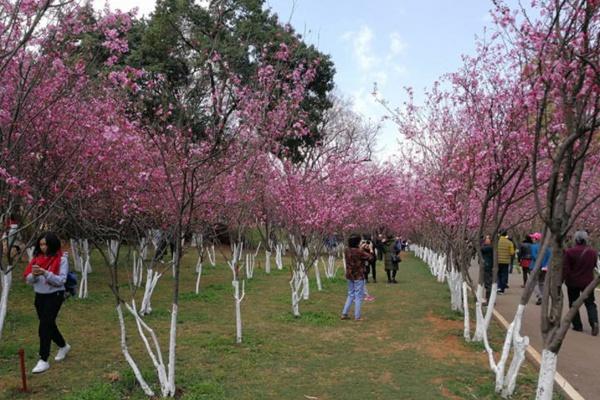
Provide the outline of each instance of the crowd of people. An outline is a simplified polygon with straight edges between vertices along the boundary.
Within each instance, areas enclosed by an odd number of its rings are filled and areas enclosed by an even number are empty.
[[[377,276],[376,269],[378,260],[383,262],[388,284],[397,284],[396,276],[399,268],[401,252],[408,250],[408,241],[399,237],[387,236],[381,234],[373,241],[370,236],[351,235],[348,240],[347,246],[345,250],[346,270],[345,276],[348,284],[347,297],[342,311],[341,320],[350,319],[349,312],[354,303],[354,321],[363,321],[361,310],[363,301],[373,301],[374,297],[370,296],[366,288],[370,275],[373,283],[377,283]]]
[[[523,282],[521,288],[526,287],[530,275],[535,272],[536,268],[540,268],[535,285],[536,304],[541,306],[546,278],[546,274],[552,258],[552,247],[548,243],[542,255],[542,233],[536,232],[526,235],[524,239],[517,247],[506,230],[500,230],[496,246],[498,267],[497,276],[497,293],[503,295],[509,288],[509,275],[516,259],[522,272]],[[573,245],[566,250],[563,257],[563,281],[566,287],[569,305],[570,308],[586,287],[594,278],[594,274],[598,261],[598,252],[589,245],[589,235],[587,231],[581,230],[575,233],[573,237]],[[486,292],[486,299],[490,299],[493,280],[493,268],[494,248],[491,236],[487,235],[482,239],[481,254],[484,264],[484,281]],[[592,335],[597,336],[599,332],[598,315],[594,291],[584,300]],[[575,331],[584,331],[579,311],[572,320],[572,326]]]

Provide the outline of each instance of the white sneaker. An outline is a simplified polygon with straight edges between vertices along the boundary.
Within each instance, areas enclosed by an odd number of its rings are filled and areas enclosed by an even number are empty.
[[[69,344],[67,344],[63,347],[58,349],[57,355],[55,357],[55,361],[60,361],[64,360],[68,352],[70,351],[71,347]]]
[[[34,373],[35,374],[44,372],[50,368],[50,364],[47,362],[40,359],[37,363],[35,367],[32,369],[32,373]]]

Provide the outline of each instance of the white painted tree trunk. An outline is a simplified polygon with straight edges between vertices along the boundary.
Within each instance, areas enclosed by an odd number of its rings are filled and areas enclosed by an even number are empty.
[[[275,260],[278,271],[283,269],[283,259],[282,261],[283,245],[280,243],[276,245],[276,255]]]
[[[146,350],[156,370],[161,390],[162,397],[173,397],[175,394],[175,361],[176,327],[178,308],[176,304],[172,304],[169,343],[169,362],[167,368],[164,363],[162,353],[158,339],[153,329],[148,326],[142,319],[138,313],[134,301],[132,301],[132,305],[126,304],[127,308],[136,321],[139,335],[143,342]],[[151,343],[147,335],[150,335]]]
[[[513,341],[513,356],[511,364],[505,378],[504,384],[502,390],[502,397],[507,398],[513,395],[515,389],[518,373],[525,359],[526,350],[529,344],[529,337],[521,337],[520,333],[523,315],[525,307],[524,305],[519,305],[513,322],[514,326],[514,332],[512,337]]]
[[[303,300],[309,300],[310,292],[310,286],[308,273],[305,271],[303,275],[303,283],[302,296]]]
[[[195,293],[198,294],[200,293],[200,286],[202,273],[203,265],[202,260],[202,256],[199,256],[198,261],[197,259],[196,270],[197,276],[195,288]]]
[[[82,259],[82,275],[79,290],[78,297],[81,298],[87,298],[88,296],[88,277],[89,269],[91,268],[89,258],[84,261]]]
[[[238,280],[233,280],[232,285],[234,289],[235,310],[236,322],[236,343],[242,343],[242,328],[241,307],[241,303],[245,295],[245,281],[242,281],[242,287],[240,292],[240,286]]]
[[[85,239],[81,240],[81,248],[83,256],[84,264],[83,266],[85,267],[85,263],[87,262],[87,272],[88,274],[93,272],[92,270],[92,266],[90,262],[90,255],[89,244],[88,239]]]
[[[121,335],[121,350],[125,358],[133,372],[136,379],[140,385],[145,394],[150,397],[154,396],[155,394],[144,379],[137,365],[129,353],[126,338],[126,333],[124,320],[120,302],[116,308],[118,316]]]
[[[461,273],[453,269],[448,274],[448,281],[447,281],[451,294],[451,310],[456,311],[463,312],[462,287],[462,278]]]
[[[347,269],[346,259],[345,256],[345,252],[342,252],[342,262],[344,270],[344,273]]]
[[[265,250],[265,272],[266,274],[270,274],[271,272],[271,253],[269,250]]]
[[[318,291],[322,291],[322,285],[320,273],[317,260],[316,258],[313,264],[313,265],[315,272],[315,276],[317,285],[317,289]]]
[[[140,315],[146,315],[150,314],[152,310],[151,303],[151,298],[158,281],[162,275],[162,274],[149,268],[147,271],[146,285],[145,286],[144,294],[140,310]]]
[[[241,242],[237,244],[233,244],[232,249],[232,259],[227,262],[232,272],[233,279],[232,280],[232,284],[234,291],[234,301],[236,320],[236,343],[242,343],[242,328],[241,307],[241,303],[245,295],[245,281],[242,281],[242,286],[240,292],[240,282],[238,276],[237,266],[242,257],[243,247],[243,243]]]
[[[303,289],[303,285],[304,280],[301,272],[305,268],[301,264],[298,269],[292,272],[292,277],[290,281],[291,292],[292,312],[295,317],[300,317],[299,305]]]
[[[487,336],[487,333],[493,314],[494,307],[497,296],[497,283],[493,283],[491,289],[490,299],[487,300],[488,304],[486,309],[485,318],[483,315],[483,308],[482,304],[483,294],[483,287],[480,285],[478,285],[478,292],[481,291],[481,292],[478,296],[476,307],[476,330],[472,341],[479,342],[483,341],[485,336]]]
[[[26,249],[27,254],[28,258],[28,261],[30,261],[32,260],[34,256],[34,252],[35,248],[34,247],[30,247]]]
[[[216,266],[216,257],[214,244],[211,244],[210,250],[208,247],[206,249],[210,265],[214,267]]]
[[[178,305],[174,303],[172,304],[171,321],[169,339],[169,353],[168,376],[168,396],[173,397],[175,396],[176,387],[175,387],[176,353],[176,339],[177,327]]]
[[[12,284],[12,267],[8,265],[7,270],[10,272],[5,272],[4,270],[0,270],[0,291],[1,289],[0,298],[0,338],[1,340],[5,320],[7,312],[8,301],[8,297]]]
[[[471,339],[470,332],[470,312],[468,302],[468,286],[467,282],[463,282],[462,285],[463,308],[464,312],[464,329],[463,334],[464,338],[468,343]]]
[[[80,272],[82,271],[81,259],[80,254],[79,248],[78,241],[77,239],[70,239],[71,251],[73,262],[74,270]]]
[[[246,276],[248,279],[252,279],[253,277],[255,266],[256,258],[257,257],[253,254],[248,253],[247,255],[246,253],[245,266]]]
[[[558,354],[552,352],[546,349],[542,350],[542,360],[539,375],[536,396],[536,400],[552,400],[553,392],[553,387],[557,364]]]

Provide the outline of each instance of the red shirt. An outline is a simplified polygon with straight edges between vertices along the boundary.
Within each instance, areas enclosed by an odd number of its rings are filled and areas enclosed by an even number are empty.
[[[567,286],[583,289],[595,278],[593,272],[596,266],[598,254],[596,250],[588,246],[582,245],[577,245],[564,251],[563,260],[563,279]]]

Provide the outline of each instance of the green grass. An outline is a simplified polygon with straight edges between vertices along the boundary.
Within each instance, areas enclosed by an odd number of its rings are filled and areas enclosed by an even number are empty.
[[[255,271],[255,278],[246,284],[246,297],[242,305],[244,344],[234,344],[235,320],[230,271],[218,255],[218,267],[205,266],[200,295],[195,294],[194,252],[184,258],[181,283],[177,351],[177,397],[184,400],[305,399],[310,396],[323,400],[334,399],[495,399],[493,375],[488,369],[486,357],[480,346],[463,343],[462,334],[462,315],[450,311],[447,286],[436,283],[422,263],[409,256],[404,257],[400,268],[398,285],[370,284],[368,289],[377,301],[365,304],[364,311],[367,320],[361,323],[338,320],[345,297],[345,280],[340,278],[330,281],[323,276],[323,291],[318,293],[311,270],[311,298],[300,303],[301,318],[294,318],[290,311],[289,272],[276,270],[268,277],[261,268]],[[121,353],[119,345],[120,336],[113,298],[108,285],[108,274],[95,254],[89,285],[90,299],[71,299],[64,305],[59,318],[59,326],[74,349],[62,364],[51,362],[51,370],[39,376],[28,376],[32,393],[18,393],[17,350],[22,347],[26,351],[28,371],[35,364],[37,349],[37,320],[33,306],[33,292],[17,278],[10,296],[7,322],[0,346],[0,399],[145,399]],[[168,270],[159,283],[152,301],[153,313],[144,318],[157,332],[163,350],[167,350],[172,278]],[[131,317],[126,315],[130,350],[154,390],[159,392],[153,367],[144,350]],[[527,364],[522,372],[514,399],[531,399],[535,390],[536,371]],[[502,331],[495,325],[490,335],[498,349]],[[125,283],[128,265],[124,260],[120,278]],[[139,290],[136,296],[138,305],[144,290]],[[382,267],[378,266],[381,281],[384,274]],[[122,293],[130,293],[123,285]]]

